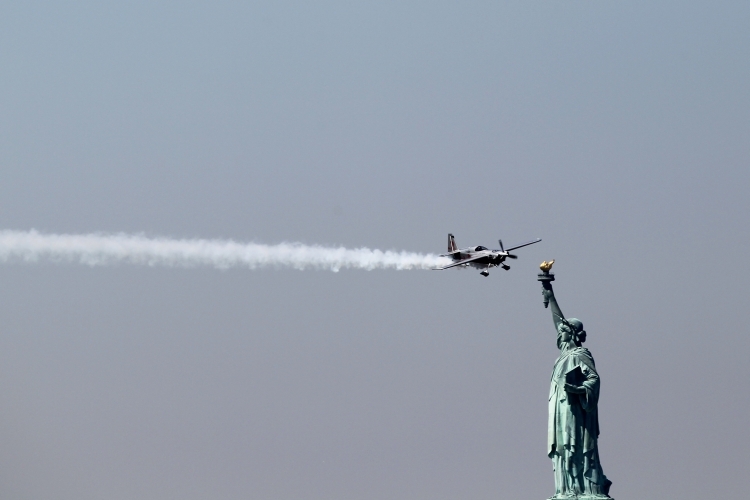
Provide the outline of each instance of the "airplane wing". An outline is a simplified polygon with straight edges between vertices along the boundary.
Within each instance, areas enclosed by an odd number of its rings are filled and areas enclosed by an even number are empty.
[[[444,267],[440,268],[434,268],[434,270],[443,270],[461,265],[474,261],[479,260],[483,258],[487,258],[487,255],[481,255],[477,256],[466,259],[456,262],[450,264]]]
[[[536,239],[511,248],[505,249],[506,253],[516,249],[523,247],[542,241],[541,238]]]

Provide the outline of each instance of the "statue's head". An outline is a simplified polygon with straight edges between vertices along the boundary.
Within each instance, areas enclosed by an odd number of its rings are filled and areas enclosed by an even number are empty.
[[[569,342],[571,339],[579,347],[586,339],[586,334],[581,321],[575,318],[566,318],[558,325],[558,341],[565,343]]]

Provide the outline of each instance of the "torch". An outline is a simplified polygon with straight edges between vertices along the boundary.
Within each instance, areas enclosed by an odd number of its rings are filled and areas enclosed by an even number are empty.
[[[544,294],[544,290],[552,290],[551,282],[555,280],[555,275],[549,272],[552,266],[555,261],[554,260],[546,261],[542,262],[539,266],[542,272],[538,274],[538,280],[542,283],[544,298],[543,304],[546,309],[548,307],[549,303],[548,295]]]

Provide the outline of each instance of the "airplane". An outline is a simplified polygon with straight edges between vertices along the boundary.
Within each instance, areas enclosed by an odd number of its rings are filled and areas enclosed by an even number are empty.
[[[462,249],[458,249],[453,234],[448,234],[448,253],[440,256],[452,258],[454,262],[441,268],[436,268],[433,270],[444,270],[449,268],[470,266],[480,269],[484,269],[479,273],[486,278],[489,274],[489,269],[493,267],[501,267],[506,271],[511,268],[504,261],[508,258],[516,260],[517,256],[510,253],[513,250],[533,244],[541,241],[541,238],[536,239],[507,249],[505,249],[501,240],[499,240],[500,250],[495,250],[489,249],[483,246],[469,247]]]

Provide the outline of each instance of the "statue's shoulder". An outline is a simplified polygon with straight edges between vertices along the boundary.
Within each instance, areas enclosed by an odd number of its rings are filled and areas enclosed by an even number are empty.
[[[592,353],[586,348],[584,347],[576,347],[571,354],[575,357],[581,362],[589,366],[593,369],[595,369],[595,365]]]

